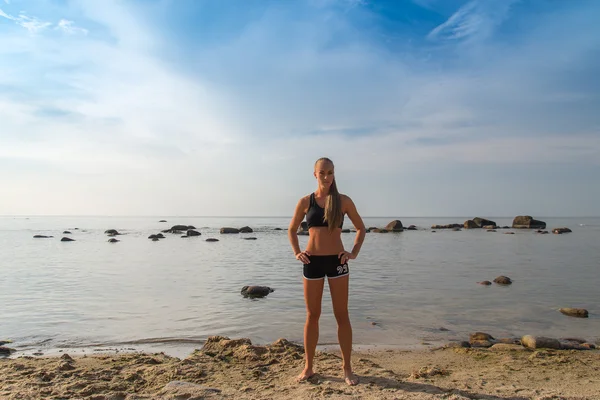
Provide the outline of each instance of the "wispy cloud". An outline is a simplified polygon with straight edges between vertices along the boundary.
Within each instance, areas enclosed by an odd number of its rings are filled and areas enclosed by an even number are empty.
[[[63,32],[69,34],[80,34],[87,35],[89,30],[75,26],[73,21],[65,20],[66,19],[61,19],[58,23],[55,29],[61,30]]]
[[[428,36],[430,39],[453,40],[473,38],[484,39],[488,37],[494,32],[495,28],[503,22],[507,16],[511,6],[519,0],[472,0],[461,7],[444,22],[432,30]]]
[[[0,8],[0,16],[13,21],[18,25],[26,29],[31,33],[34,34],[45,29],[49,27],[53,24],[52,23],[40,20],[35,17],[31,17],[21,12],[17,17],[13,16],[6,13]]]

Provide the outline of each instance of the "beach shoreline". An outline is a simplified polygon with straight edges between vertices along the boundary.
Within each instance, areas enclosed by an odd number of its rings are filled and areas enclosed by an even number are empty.
[[[231,399],[296,399],[345,398],[368,399],[485,399],[489,400],[512,399],[595,399],[600,391],[600,352],[596,350],[570,350],[528,349],[522,346],[510,345],[498,348],[471,348],[438,346],[434,348],[412,349],[356,347],[353,354],[353,365],[362,382],[351,388],[342,381],[340,352],[333,345],[321,346],[316,357],[315,368],[317,375],[308,382],[298,383],[294,380],[303,368],[303,346],[281,339],[263,346],[253,345],[249,339],[235,339],[213,336],[200,348],[183,358],[174,357],[162,352],[130,351],[81,354],[66,349],[61,355],[23,356],[0,359],[0,399],[77,398],[100,400],[130,399]]]

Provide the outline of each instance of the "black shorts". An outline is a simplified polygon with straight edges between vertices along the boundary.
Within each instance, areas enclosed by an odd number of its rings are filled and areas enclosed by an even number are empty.
[[[348,263],[341,264],[340,259],[337,255],[332,255],[318,256],[313,255],[309,256],[310,264],[303,264],[303,277],[309,280],[315,280],[322,279],[326,276],[329,278],[336,278],[350,274],[349,273]]]

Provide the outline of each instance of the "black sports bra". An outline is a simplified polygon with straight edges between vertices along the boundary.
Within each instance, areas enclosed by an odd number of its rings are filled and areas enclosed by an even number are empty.
[[[325,211],[316,201],[314,193],[311,193],[310,198],[310,205],[307,211],[306,216],[307,227],[328,227],[327,221],[324,221],[324,215]],[[339,227],[342,228],[344,220],[344,216],[342,214],[342,219]]]

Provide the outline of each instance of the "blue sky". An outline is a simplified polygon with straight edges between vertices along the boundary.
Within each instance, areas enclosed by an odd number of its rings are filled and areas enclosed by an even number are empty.
[[[334,159],[340,190],[352,197],[364,216],[510,216],[522,214],[549,216],[600,215],[600,33],[598,1],[524,0],[142,0],[122,1],[0,0],[0,180],[3,186],[0,214],[171,215],[290,215],[299,197],[315,189],[312,165],[322,155]]]

